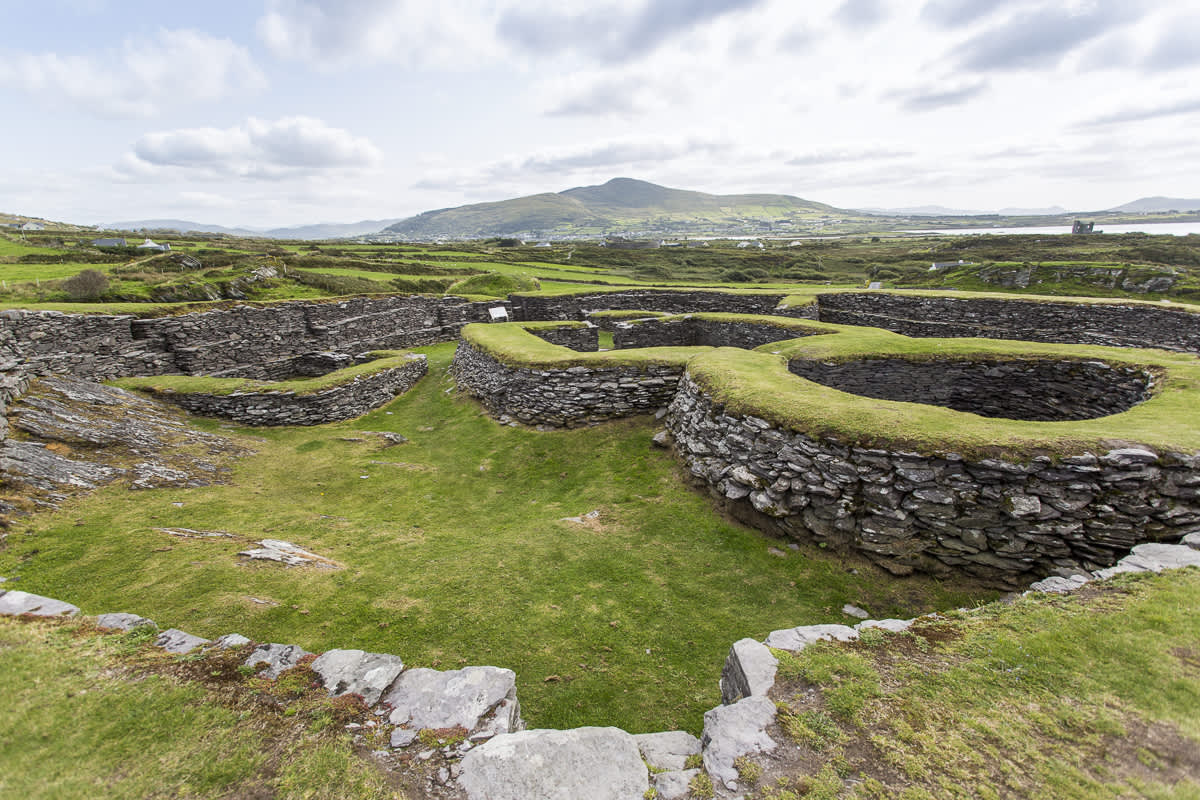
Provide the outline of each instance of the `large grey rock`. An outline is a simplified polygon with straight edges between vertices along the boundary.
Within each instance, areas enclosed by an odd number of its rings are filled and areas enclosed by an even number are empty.
[[[533,730],[501,735],[468,752],[461,762],[459,781],[469,800],[639,800],[650,786],[646,769],[632,735],[615,728],[580,728],[571,730]]]
[[[328,650],[312,662],[312,669],[320,675],[324,686],[331,696],[354,694],[360,695],[369,707],[378,703],[383,692],[387,690],[401,673],[404,666],[401,658],[393,655],[369,653],[359,650],[338,650]]]
[[[684,800],[689,797],[691,780],[701,771],[697,769],[689,769],[654,774],[653,779],[656,794],[656,800]]]
[[[118,612],[97,615],[95,623],[98,627],[106,629],[128,631],[138,627],[149,627],[157,629],[157,625],[150,619],[135,614]]]
[[[765,643],[768,647],[796,652],[800,651],[812,643],[823,640],[852,641],[858,638],[859,634],[855,629],[848,626],[836,624],[820,624],[773,631],[768,636]]]
[[[684,770],[687,758],[701,753],[700,739],[684,731],[669,731],[657,733],[635,735],[634,739],[644,760],[655,769],[674,771]]]
[[[61,616],[74,617],[80,612],[78,607],[62,601],[33,594],[18,590],[9,590],[0,597],[0,614],[13,616],[26,615],[42,617],[57,617]]]
[[[778,662],[765,645],[751,638],[743,638],[733,644],[727,657],[720,680],[720,685],[723,704],[730,704],[745,697],[763,695],[774,685]]]
[[[1200,551],[1200,531],[1195,532],[1189,533],[1182,538],[1180,543]]]
[[[154,643],[158,647],[170,653],[177,654],[185,654],[203,645],[209,644],[210,640],[187,633],[181,630],[172,628],[166,630],[159,634]]]
[[[734,704],[720,706],[705,713],[702,740],[704,768],[715,781],[719,781],[731,790],[735,790],[738,774],[733,762],[740,756],[775,750],[777,745],[767,733],[767,728],[774,722],[776,711],[774,703],[766,697],[756,696],[743,699]]]
[[[311,654],[298,646],[273,643],[259,645],[244,662],[244,666],[255,667],[263,662],[269,666],[265,669],[261,670],[259,674],[271,679],[275,678],[282,672],[295,666],[303,658]]]
[[[393,724],[417,728],[445,728],[459,726],[474,732],[491,710],[497,710],[496,733],[503,733],[520,727],[515,691],[515,674],[511,670],[488,666],[477,666],[449,671],[440,671],[424,668],[415,668],[403,673],[383,699],[394,709],[389,718]]]

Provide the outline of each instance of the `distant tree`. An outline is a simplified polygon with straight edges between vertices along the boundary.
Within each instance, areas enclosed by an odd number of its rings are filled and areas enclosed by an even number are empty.
[[[108,288],[109,282],[107,276],[97,270],[89,269],[81,272],[74,276],[63,281],[62,287],[73,300],[89,300],[97,298]]]

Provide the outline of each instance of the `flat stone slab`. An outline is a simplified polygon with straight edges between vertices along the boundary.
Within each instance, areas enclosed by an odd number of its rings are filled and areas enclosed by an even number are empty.
[[[745,697],[761,695],[765,695],[774,684],[779,661],[771,653],[767,646],[751,638],[743,638],[732,645],[723,668],[720,683],[723,704],[730,704]]]
[[[76,616],[80,611],[78,607],[62,601],[33,594],[18,590],[9,590],[0,595],[0,614],[12,616],[27,615],[42,617]]]
[[[1158,572],[1190,566],[1200,566],[1200,551],[1183,544],[1176,545],[1155,543],[1148,543],[1135,546],[1129,555],[1121,559],[1115,566],[1093,572],[1096,577],[1103,579],[1119,574],[1134,572]]]
[[[1061,594],[1072,592],[1090,581],[1090,576],[1077,575],[1069,577],[1051,576],[1030,585],[1030,590],[1038,592]]]
[[[469,800],[639,800],[649,788],[648,773],[633,736],[618,728],[591,728],[567,730],[531,730],[497,736],[468,752],[461,762],[459,780]]]
[[[1200,531],[1196,531],[1185,535],[1181,540],[1180,544],[1188,546],[1194,549],[1200,550]]]
[[[158,647],[170,653],[177,654],[185,654],[197,648],[210,643],[210,640],[187,633],[181,630],[172,628],[166,630],[159,634],[154,643]]]
[[[249,638],[237,633],[230,633],[220,637],[215,641],[214,646],[219,649],[229,649],[235,647],[251,644],[252,642]]]
[[[693,778],[700,773],[699,769],[694,769],[671,771],[655,774],[653,780],[656,793],[656,800],[686,800],[690,794],[690,784]]]
[[[698,738],[684,731],[671,731],[666,732],[635,735],[634,739],[644,760],[655,769],[674,771],[684,770],[688,756],[701,754],[701,744]]]
[[[390,723],[415,728],[444,728],[460,726],[470,732],[475,730],[487,714],[511,699],[515,707],[515,673],[511,670],[488,666],[475,666],[451,671],[440,671],[424,668],[415,668],[403,673],[383,699],[394,709],[389,717]],[[506,726],[506,731],[519,727],[519,718]],[[515,715],[516,708],[503,710]]]
[[[98,615],[94,623],[101,628],[113,630],[128,631],[138,627],[151,627],[157,629],[157,625],[153,620],[131,613],[118,612]]]
[[[340,566],[331,560],[306,550],[290,542],[279,540],[268,539],[257,542],[260,547],[237,553],[238,555],[252,560],[275,562],[290,566],[314,566],[331,569],[335,569]]]
[[[702,740],[704,766],[711,778],[722,783],[730,790],[736,790],[738,777],[734,762],[738,757],[755,753],[773,751],[777,746],[765,730],[775,721],[776,705],[766,697],[757,696],[743,699],[731,705],[720,706],[705,713]]]
[[[858,638],[859,634],[855,629],[848,626],[836,624],[821,624],[774,631],[768,635],[765,644],[769,647],[796,652],[800,651],[812,643],[825,640],[845,641],[852,641]]]
[[[404,665],[400,657],[394,655],[370,653],[359,650],[336,649],[327,651],[312,662],[312,669],[320,675],[324,686],[331,696],[354,694],[361,696],[368,706],[374,706],[402,672]]]
[[[295,666],[303,658],[311,654],[298,646],[274,643],[259,645],[244,662],[244,666],[255,667],[259,664],[265,663],[269,666],[257,673],[263,676],[272,679],[276,678],[280,673]]]

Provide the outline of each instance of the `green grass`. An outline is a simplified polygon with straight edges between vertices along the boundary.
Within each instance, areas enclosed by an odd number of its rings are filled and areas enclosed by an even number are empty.
[[[293,393],[297,395],[313,394],[385,370],[406,366],[415,356],[405,351],[377,351],[370,354],[374,360],[331,372],[321,376],[280,381],[267,381],[244,378],[220,378],[204,376],[171,375],[123,378],[110,381],[113,385],[123,388],[161,394],[193,394],[226,395],[238,393]]]
[[[1192,611],[1200,601],[1200,569],[1128,577],[1069,596],[1027,596],[1010,605],[992,604],[968,613],[951,613],[940,624],[921,623],[912,633],[883,635],[871,643],[821,643],[785,659],[781,699],[787,708],[780,720],[802,746],[820,753],[803,765],[810,775],[841,761],[841,772],[859,775],[859,783],[837,796],[857,798],[902,798],[1019,797],[1085,800],[1132,797],[1200,797],[1200,621]],[[852,714],[839,709],[850,696],[856,697]]]
[[[285,718],[232,703],[198,683],[170,675],[171,657],[141,655],[148,663],[129,658],[144,648],[143,635],[101,635],[83,623],[14,620],[0,616],[0,705],[0,797],[54,800],[148,797],[214,798],[268,796],[323,798],[396,798],[383,773],[355,753],[347,735],[330,727],[318,732],[315,715],[308,727],[300,717]]]
[[[20,256],[33,254],[40,255],[51,255],[64,253],[61,249],[31,245],[24,242],[11,239],[5,236],[0,236],[0,257]]]
[[[752,353],[727,347],[708,352],[689,363],[689,374],[733,414],[752,414],[792,430],[838,437],[844,442],[899,448],[931,448],[935,451],[1020,457],[1042,450],[1065,456],[1137,442],[1168,451],[1193,452],[1200,448],[1200,423],[1194,411],[1200,401],[1200,366],[1193,355],[1153,350],[1066,345],[1017,343],[980,339],[913,339],[877,329],[845,327],[835,335],[810,337],[767,345]],[[982,417],[937,406],[881,400],[849,394],[802,379],[786,371],[788,359],[839,360],[888,356],[920,360],[955,358],[1019,358],[1096,359],[1115,364],[1146,366],[1165,375],[1153,397],[1125,412],[1097,419],[1062,422],[1026,422]]]
[[[40,264],[10,263],[0,263],[0,279],[12,283],[56,280],[71,277],[85,270],[90,269],[106,273],[120,264],[71,263]]]
[[[15,526],[0,557],[0,574],[18,578],[23,589],[76,602],[87,614],[126,609],[209,638],[235,630],[258,640],[297,643],[310,650],[351,647],[401,655],[409,665],[442,668],[489,664],[515,669],[524,714],[531,727],[618,726],[636,732],[684,728],[698,733],[703,712],[719,703],[718,675],[731,642],[797,624],[841,620],[837,610],[849,601],[887,617],[961,605],[984,594],[923,578],[892,581],[872,567],[814,550],[771,554],[772,540],[715,515],[708,497],[687,489],[674,458],[650,444],[654,423],[642,417],[573,431],[543,432],[500,426],[472,401],[445,391],[453,385],[443,375],[453,344],[420,349],[430,357],[430,374],[403,397],[355,422],[316,427],[253,430],[257,454],[236,464],[232,485],[136,492],[112,487]],[[248,542],[267,537],[288,539],[346,566],[336,571],[245,566],[234,555]],[[170,526],[230,531],[238,540],[177,540],[153,529]],[[384,449],[370,430],[396,431],[410,438],[408,444]],[[600,518],[584,525],[559,520],[594,510]]]

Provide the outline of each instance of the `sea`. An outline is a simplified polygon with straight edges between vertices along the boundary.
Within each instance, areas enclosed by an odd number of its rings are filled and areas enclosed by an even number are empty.
[[[1175,223],[1145,223],[1102,225],[1098,223],[1094,233],[1108,233],[1112,234],[1137,233],[1184,236],[1191,234],[1200,235],[1200,222],[1179,222]],[[1044,235],[1070,234],[1072,230],[1071,226],[1036,226],[1034,227],[1004,227],[909,230],[905,233],[936,235],[1005,234],[1034,235]]]

